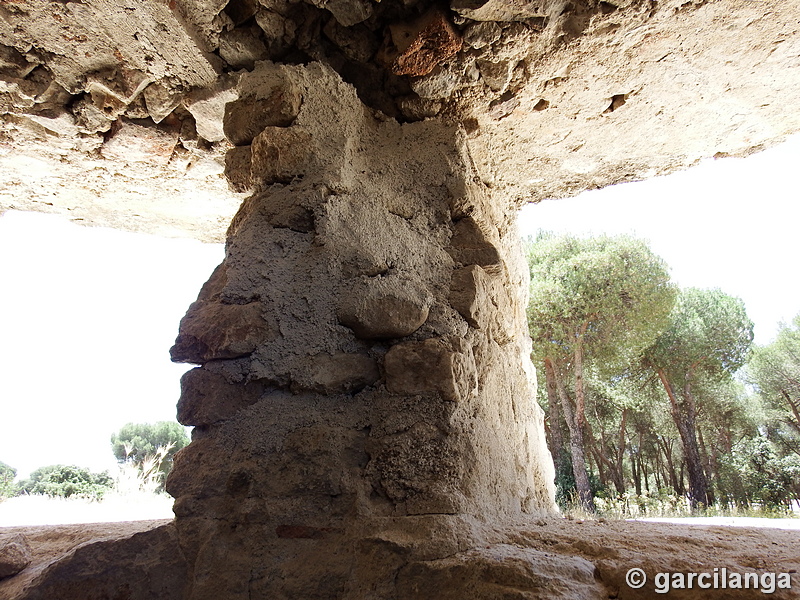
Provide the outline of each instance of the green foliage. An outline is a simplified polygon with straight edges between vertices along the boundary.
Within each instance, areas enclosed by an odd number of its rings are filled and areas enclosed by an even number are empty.
[[[16,470],[0,460],[0,501],[13,496],[17,494],[17,487],[14,482],[14,479],[16,475]]]
[[[20,482],[19,486],[22,493],[35,494],[41,494],[56,497],[82,497],[100,500],[104,494],[113,487],[113,479],[106,473],[92,473],[87,469],[71,465],[51,465],[53,466],[42,467],[32,472],[29,479]]]
[[[744,439],[733,449],[729,469],[737,480],[744,502],[738,501],[740,505],[756,503],[772,508],[785,507],[794,499],[800,497],[800,457],[793,455],[779,456],[775,447],[764,435],[755,437]]]
[[[782,325],[774,341],[769,345],[755,348],[747,367],[748,377],[769,409],[768,428],[772,439],[782,446],[783,450],[800,456],[800,314],[794,318],[793,327]]]
[[[785,403],[787,394],[790,398],[800,401],[800,314],[793,319],[793,327],[782,324],[774,341],[767,346],[755,348],[753,355],[748,364],[748,371],[753,383],[756,385],[763,397],[776,407],[783,409],[788,408]]]
[[[556,474],[555,480],[556,490],[556,502],[562,510],[567,511],[573,508],[578,502],[578,497],[576,483],[569,461],[561,464]],[[595,473],[589,473],[589,482],[592,495],[596,498],[605,494],[605,489]]]
[[[670,378],[681,381],[696,374],[702,374],[714,378],[730,376],[744,364],[753,336],[753,324],[747,316],[743,302],[716,289],[707,290],[694,288],[686,288],[680,292],[667,327],[645,354],[646,360],[655,367],[663,368]]]
[[[163,421],[153,424],[127,424],[111,437],[112,450],[119,463],[128,462],[140,467],[150,460],[159,453],[159,449],[166,448],[167,450],[161,462],[161,470],[165,475],[171,468],[173,458],[176,452],[186,446],[190,441],[183,426],[176,422]]]
[[[577,333],[583,324],[588,324],[582,339],[588,354],[605,361],[628,358],[653,340],[663,326],[674,302],[676,289],[669,281],[668,269],[664,261],[653,253],[644,241],[628,236],[603,236],[584,238],[574,236],[543,233],[528,248],[531,285],[528,313],[530,332],[534,342],[534,355],[538,358],[568,356],[573,353]]]
[[[542,375],[538,398],[548,415],[548,439],[556,464],[557,502],[568,510],[593,511],[586,497],[590,490],[599,513],[608,516],[680,515],[697,509],[707,514],[747,514],[754,510],[784,512],[790,501],[800,499],[800,314],[790,326],[783,326],[773,344],[750,351],[754,330],[742,301],[718,290],[686,289],[678,293],[668,278],[666,265],[641,241],[626,236],[589,238],[542,233],[527,245],[532,286],[528,318],[534,344],[532,356]],[[740,378],[740,368],[748,361],[749,388]]]
[[[568,427],[574,480],[581,501],[587,510],[592,511],[590,474],[586,467],[587,432],[585,368],[592,363],[597,370],[609,372],[629,361],[654,339],[665,322],[675,298],[675,288],[670,282],[665,262],[651,252],[646,242],[627,236],[581,237],[543,233],[527,247],[531,281],[528,321],[533,344],[533,357],[545,371],[549,395],[560,398],[551,405],[561,404],[560,410]],[[617,487],[621,487],[619,461],[616,461],[614,474]],[[551,423],[551,432],[557,432],[557,425]]]

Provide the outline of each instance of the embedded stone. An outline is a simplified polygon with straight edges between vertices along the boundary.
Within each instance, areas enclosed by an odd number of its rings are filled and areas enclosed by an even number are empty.
[[[260,28],[238,28],[220,33],[219,44],[219,54],[231,67],[242,68],[250,70],[254,68],[255,62],[267,58],[268,54],[266,46],[259,36]]]
[[[474,21],[501,22],[506,21],[523,21],[534,18],[547,16],[547,7],[543,5],[549,2],[545,0],[538,0],[522,2],[511,0],[451,0],[451,9],[461,16]]]
[[[491,282],[483,268],[477,265],[470,265],[454,272],[452,277],[449,298],[450,303],[467,321],[471,326],[479,329],[483,328],[492,312],[492,301],[490,293]]]
[[[310,0],[312,4],[320,8],[327,9],[342,26],[349,27],[361,23],[367,19],[372,15],[372,3],[366,0]]]
[[[30,546],[24,535],[20,534],[2,534],[0,537],[0,579],[14,576],[26,568],[32,562],[32,554]]]
[[[440,67],[435,67],[431,72],[423,77],[414,79],[411,83],[411,88],[420,98],[428,100],[448,99],[459,85],[459,75],[454,71]]]
[[[255,13],[255,21],[264,33],[269,53],[271,58],[277,58],[286,52],[291,44],[295,41],[296,35],[296,25],[294,21],[287,19],[274,9],[272,10],[262,8]]]
[[[249,146],[238,146],[231,149],[225,154],[225,175],[232,189],[239,193],[244,193],[252,189],[251,164],[251,147]]]
[[[83,133],[91,134],[101,132],[107,132],[111,127],[118,115],[124,111],[125,105],[112,98],[107,101],[103,98],[100,98],[95,94],[78,99],[70,108],[75,118],[76,124]]]
[[[226,105],[239,98],[239,92],[235,89],[236,79],[222,79],[213,88],[196,90],[189,94],[183,103],[195,119],[197,135],[210,142],[218,142],[225,139],[225,132],[223,127]]]
[[[392,347],[385,356],[384,364],[388,391],[394,394],[407,394],[438,393],[445,399],[451,401],[461,401],[476,393],[477,375],[474,357],[464,344],[449,344],[440,338],[431,338],[420,342],[403,342]]]
[[[380,377],[376,361],[368,356],[362,354],[340,353],[333,354],[322,354],[306,359],[303,365],[302,376],[293,381],[293,389],[306,389],[326,395],[341,393],[351,393],[359,391],[375,383]]]
[[[481,22],[474,23],[467,28],[464,33],[464,42],[473,48],[479,49],[490,45],[501,38],[502,30],[498,24],[494,22]]]
[[[379,276],[362,281],[351,288],[341,300],[337,312],[339,322],[352,330],[359,339],[387,339],[404,337],[416,331],[427,319],[432,298],[427,291],[404,279]]]
[[[177,407],[177,420],[185,426],[204,426],[227,420],[244,408],[258,402],[266,386],[258,380],[244,384],[234,384],[229,382],[220,374],[198,367],[188,371],[181,377],[181,394]]]
[[[143,94],[146,107],[148,114],[156,124],[160,123],[166,117],[182,102],[183,94],[170,87],[158,83],[154,83],[145,88]]]
[[[202,364],[211,360],[235,358],[250,355],[259,344],[269,339],[272,335],[272,331],[262,316],[263,307],[260,303],[236,304],[227,304],[199,301],[192,304],[181,321],[178,338],[170,351],[172,361]]]
[[[462,48],[462,40],[443,12],[435,9],[430,11],[417,20],[409,24],[397,24],[390,26],[391,36],[398,53],[391,65],[391,71],[397,75],[423,76],[431,72],[436,66],[456,54]]]
[[[356,31],[351,28],[347,28],[343,26],[335,19],[330,19],[323,28],[323,32],[325,36],[340,48],[343,54],[350,59],[358,62],[365,63],[370,60],[377,50],[377,45],[373,40],[368,29],[363,25],[358,25]]]
[[[495,245],[490,242],[486,234],[472,217],[466,217],[456,222],[448,251],[454,261],[459,262],[463,265],[479,265],[485,267],[495,267],[501,264],[500,255]]]
[[[425,119],[434,117],[441,112],[443,104],[441,101],[422,98],[415,94],[399,98],[398,104],[401,111],[405,116],[414,121],[420,121]]]
[[[280,182],[286,183],[297,177],[305,174],[314,152],[315,145],[312,136],[305,130],[297,126],[287,128],[270,126],[265,128],[262,132],[255,137],[251,146],[252,152],[251,175],[254,181],[259,181],[267,184]]]
[[[481,76],[488,86],[494,91],[500,93],[504,92],[507,88],[511,80],[512,74],[512,64],[508,61],[495,62],[487,60],[477,60],[477,66]]]
[[[165,165],[169,163],[178,142],[179,132],[163,128],[147,127],[123,120],[117,123],[112,130],[112,135],[102,146],[100,152],[104,158],[118,160],[124,163],[138,162]]]
[[[229,2],[225,8],[225,12],[236,27],[253,17],[257,10],[258,10],[259,4],[257,0],[239,0],[234,2]]]
[[[275,81],[273,85],[266,88],[258,89],[226,105],[224,115],[223,126],[226,137],[237,146],[250,144],[256,136],[267,127],[288,127],[293,123],[299,111],[302,98],[299,90],[294,86],[282,81]]]

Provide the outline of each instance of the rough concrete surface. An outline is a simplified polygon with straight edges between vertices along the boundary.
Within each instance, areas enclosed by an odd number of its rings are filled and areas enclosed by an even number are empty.
[[[22,597],[85,597],[88,583],[98,598],[502,598],[632,598],[619,582],[624,565],[651,554],[678,568],[710,555],[730,558],[725,565],[766,569],[797,560],[754,540],[761,562],[734,553],[728,542],[669,539],[693,559],[683,563],[654,539],[620,534],[611,550],[571,525],[543,538],[528,523],[555,514],[552,462],[545,445],[525,318],[527,272],[514,223],[520,204],[680,169],[709,156],[744,155],[776,142],[799,128],[800,70],[799,5],[775,0],[453,0],[449,6],[391,0],[86,0],[80,1],[0,0],[0,207],[70,214],[75,222],[226,242],[226,256],[182,321],[172,359],[199,365],[183,378],[178,418],[195,429],[192,443],[178,455],[166,486],[175,499],[176,523],[76,549],[41,572]],[[27,581],[30,566],[9,581]]]
[[[794,531],[614,521],[581,521],[556,518],[509,524],[501,531],[485,532],[481,545],[459,547],[453,539],[442,535],[426,540],[401,529],[388,530],[360,541],[360,563],[353,565],[354,576],[346,598],[400,598],[427,599],[500,598],[536,600],[559,598],[574,600],[677,598],[681,600],[708,598],[735,600],[762,598],[795,599],[800,581],[800,546]],[[0,580],[0,600],[42,598],[38,589],[46,589],[48,600],[85,600],[89,598],[181,598],[178,592],[157,596],[140,595],[153,592],[146,576],[125,592],[110,592],[109,582],[129,581],[142,575],[138,566],[170,552],[171,557],[155,577],[168,590],[179,590],[186,574],[165,521],[143,521],[127,523],[1,528],[0,535],[25,536],[30,542],[33,558],[31,565],[17,576]],[[658,573],[721,573],[724,567],[729,572],[759,574],[759,587],[744,589],[672,589],[667,593],[656,593],[655,579]],[[306,546],[324,546],[328,532],[297,526],[279,528],[283,540],[293,539]],[[761,592],[760,575],[788,573],[792,589],[777,588],[770,595]],[[649,579],[642,589],[630,589],[624,578],[631,568],[642,568]],[[138,540],[135,545],[144,556],[119,555],[119,544],[132,539],[147,541],[146,549]],[[84,587],[77,593],[63,582],[63,572],[73,570],[70,578]],[[298,565],[298,578],[315,572],[320,564]],[[301,597],[325,597],[308,590]],[[434,558],[438,550],[446,558]],[[410,553],[420,558],[408,561]]]
[[[267,128],[278,145],[296,129],[306,133],[305,143],[288,145],[299,159],[286,162],[305,175],[263,179],[257,192],[244,203],[229,228],[226,257],[183,320],[172,357],[203,365],[185,377],[179,411],[185,423],[196,425],[193,444],[178,456],[166,486],[176,499],[177,526],[193,570],[192,598],[245,597],[251,594],[334,597],[366,582],[350,574],[367,540],[401,527],[408,536],[441,536],[457,544],[429,550],[429,558],[444,558],[452,548],[466,549],[490,520],[553,513],[552,470],[544,441],[525,335],[525,269],[513,220],[488,202],[483,184],[476,182],[459,129],[433,121],[403,125],[375,118],[333,71],[314,63],[307,67],[269,66],[304,98],[292,125]],[[502,307],[505,323],[472,328],[450,303],[452,273],[476,261],[486,264],[484,288],[472,290],[478,301]],[[253,144],[251,177],[263,177],[258,154],[268,151]],[[320,545],[331,550],[323,569]],[[244,534],[251,524],[261,532],[257,537]],[[209,395],[209,386],[221,386],[225,391]],[[413,183],[405,179],[406,168],[415,172]]]
[[[583,190],[667,173],[712,156],[742,156],[777,142],[798,129],[800,117],[790,108],[800,101],[798,4],[773,0],[604,0],[453,1],[450,10],[431,10],[428,1],[410,3],[343,0],[310,3],[275,0],[86,1],[70,2],[17,0],[0,3],[0,153],[0,207],[59,212],[83,223],[218,241],[250,182],[234,167],[230,192],[222,178],[227,150],[241,156],[257,133],[272,119],[288,119],[299,98],[270,95],[272,88],[257,76],[259,60],[295,64],[317,59],[333,67],[370,109],[402,122],[438,118],[462,127],[480,179],[495,192],[519,203],[576,194]],[[273,178],[285,178],[292,169],[280,155]],[[230,113],[245,115],[238,125],[229,118]],[[129,122],[141,127],[134,136]]]

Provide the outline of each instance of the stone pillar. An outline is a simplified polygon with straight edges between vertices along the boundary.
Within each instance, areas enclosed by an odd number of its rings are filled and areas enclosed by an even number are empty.
[[[188,597],[193,600],[255,598],[397,598],[397,585],[417,589],[407,564],[449,556],[477,545],[498,524],[554,511],[552,463],[544,441],[542,412],[537,405],[526,326],[527,274],[511,210],[492,202],[473,169],[462,131],[437,119],[405,125],[375,117],[331,69],[314,62],[307,66],[267,65],[271,90],[261,94],[267,106],[282,106],[280,125],[268,125],[232,153],[238,176],[254,189],[229,227],[226,254],[181,323],[172,359],[201,365],[183,376],[178,420],[195,427],[192,444],[178,455],[166,486],[176,500],[174,508],[182,546],[193,569]]]

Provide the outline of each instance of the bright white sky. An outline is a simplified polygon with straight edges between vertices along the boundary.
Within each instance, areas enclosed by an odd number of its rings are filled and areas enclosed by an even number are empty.
[[[779,321],[789,322],[800,310],[800,186],[796,175],[800,165],[800,135],[783,144],[744,159],[731,158],[707,161],[689,170],[640,182],[624,184],[584,193],[574,198],[529,205],[523,209],[520,222],[523,235],[535,235],[538,229],[578,233],[630,233],[650,241],[652,249],[670,265],[673,280],[683,287],[719,288],[744,300],[750,318],[755,322],[755,343],[765,344],[772,340]]]
[[[222,246],[75,225],[59,217],[32,213],[6,212],[0,219],[0,460],[17,469],[20,477],[40,466],[61,463],[90,467],[94,470],[114,469],[109,437],[127,422],[150,422],[175,419],[175,407],[179,394],[179,378],[188,366],[170,363],[168,351],[176,336],[179,321],[214,268],[223,258]]]
[[[59,463],[76,464],[98,470],[114,467],[109,436],[127,422],[151,422],[174,419],[180,376],[187,367],[170,363],[168,354],[181,317],[223,255],[223,246],[77,226],[59,217],[31,213],[7,212],[0,219],[0,460],[16,468],[23,477],[37,467]],[[794,177],[800,162],[800,138],[749,158],[714,161],[675,175],[588,193],[575,198],[529,206],[522,212],[523,233],[533,235],[538,228],[560,231],[607,233],[632,232],[651,240],[653,249],[672,266],[674,279],[684,286],[717,287],[744,299],[761,344],[769,341],[779,320],[790,320],[800,309],[800,281],[797,268],[800,215],[800,197]]]

